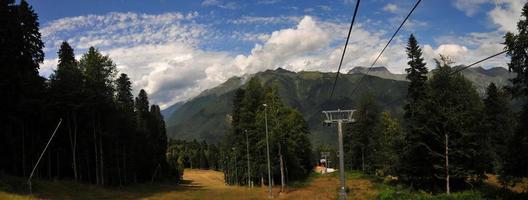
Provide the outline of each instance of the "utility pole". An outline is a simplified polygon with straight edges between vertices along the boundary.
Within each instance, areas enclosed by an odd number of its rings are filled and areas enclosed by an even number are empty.
[[[249,188],[251,188],[251,177],[250,164],[249,149],[249,145],[248,132],[249,131],[245,130],[246,138],[246,143],[247,143],[246,147],[247,155],[247,167],[248,177],[248,181],[247,183]]]
[[[263,105],[265,109],[265,123],[266,137],[267,151],[267,155],[268,173],[268,177],[269,193],[269,197],[272,198],[273,198],[272,191],[272,187],[271,172],[270,161],[269,144],[268,124],[267,121],[267,104],[263,104]]]
[[[354,122],[352,115],[355,110],[334,110],[332,111],[322,111],[326,118],[324,121],[325,124],[337,123],[338,133],[338,141],[339,159],[340,185],[340,189],[339,198],[342,200],[346,199],[345,179],[344,156],[343,146],[343,142],[342,123],[349,123]]]

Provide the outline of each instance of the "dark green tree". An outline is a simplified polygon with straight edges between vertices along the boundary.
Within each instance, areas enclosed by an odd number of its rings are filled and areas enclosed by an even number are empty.
[[[58,54],[59,61],[56,69],[50,77],[50,82],[49,95],[51,107],[56,111],[59,117],[65,120],[66,128],[69,138],[69,142],[65,142],[65,140],[60,140],[62,137],[56,142],[57,146],[70,146],[72,159],[71,160],[74,175],[74,179],[78,181],[77,156],[77,139],[79,127],[79,113],[83,107],[83,101],[84,97],[83,88],[83,83],[84,77],[75,59],[74,51],[68,43],[65,40],[61,45]]]
[[[430,163],[429,156],[425,148],[422,144],[427,139],[425,135],[425,120],[426,118],[424,104],[428,98],[428,89],[426,84],[428,71],[425,64],[422,56],[422,52],[415,37],[412,34],[409,38],[406,50],[409,61],[408,62],[409,68],[406,69],[407,74],[407,78],[410,82],[408,87],[407,102],[404,107],[404,116],[405,132],[400,161],[395,167],[402,181],[416,187],[421,188],[431,185],[432,169],[428,163]]]
[[[344,137],[344,147],[346,160],[346,165],[351,167],[353,169],[359,169],[367,173],[373,174],[380,166],[379,157],[377,150],[380,144],[379,141],[382,137],[382,134],[379,130],[381,110],[371,95],[365,93],[362,97],[357,108],[353,115],[355,122],[347,125]]]
[[[491,83],[487,88],[486,93],[487,97],[483,100],[485,107],[482,128],[482,132],[487,134],[487,150],[488,150],[492,160],[492,165],[489,170],[497,173],[502,167],[502,162],[506,157],[507,139],[512,137],[515,124],[514,125],[515,120],[511,109],[510,96],[506,90],[497,88],[495,84]]]
[[[430,99],[424,104],[427,111],[425,134],[424,141],[419,144],[426,148],[430,162],[428,167],[433,169],[434,177],[423,177],[434,181],[426,188],[433,189],[439,189],[444,188],[447,193],[452,189],[460,189],[482,181],[485,176],[484,174],[489,162],[489,156],[485,150],[486,146],[485,139],[480,132],[480,124],[482,117],[483,106],[478,94],[472,83],[459,73],[453,75],[453,70],[450,66],[451,63],[448,58],[442,57],[442,60],[436,60],[437,66],[429,82],[430,88]]]
[[[522,10],[522,18],[517,24],[518,35],[510,32],[505,35],[505,42],[507,54],[511,59],[508,64],[509,70],[515,72],[518,76],[511,80],[513,84],[512,90],[515,97],[522,100],[524,104],[521,111],[518,125],[511,138],[509,139],[506,151],[507,156],[504,162],[503,169],[500,175],[505,179],[512,180],[528,176],[528,103],[526,99],[528,96],[528,55],[526,50],[528,47],[528,3],[526,3]]]

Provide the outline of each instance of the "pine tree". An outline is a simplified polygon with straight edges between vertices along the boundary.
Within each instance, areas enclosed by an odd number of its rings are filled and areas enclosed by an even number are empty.
[[[483,110],[483,105],[476,90],[470,81],[460,74],[453,74],[453,70],[450,66],[451,62],[446,58],[442,56],[442,60],[436,60],[437,66],[430,81],[430,99],[424,104],[427,112],[425,131],[425,139],[421,144],[429,155],[430,164],[427,166],[433,168],[433,177],[425,177],[433,180],[431,184],[425,188],[436,189],[444,188],[448,194],[452,189],[460,189],[482,181],[484,177],[485,170],[488,165],[489,156],[485,150],[485,137],[481,137],[479,125],[482,119],[481,114]]]
[[[117,92],[116,99],[117,104],[120,110],[124,112],[133,113],[134,111],[134,101],[133,96],[131,92],[132,89],[130,80],[127,75],[127,74],[122,73],[116,81],[117,86],[116,88]]]
[[[106,180],[105,175],[105,163],[104,155],[107,150],[112,149],[107,143],[103,143],[103,141],[112,141],[110,133],[104,131],[111,127],[109,119],[113,111],[114,87],[114,77],[116,70],[115,64],[113,62],[108,56],[104,56],[97,50],[93,47],[90,47],[87,53],[82,56],[79,62],[79,65],[85,77],[85,84],[86,94],[85,103],[91,112],[91,118],[94,154],[95,183],[104,185]]]
[[[0,119],[0,127],[4,132],[0,139],[0,145],[6,148],[0,155],[5,156],[0,163],[1,169],[5,169],[8,172],[25,176],[28,169],[28,160],[26,146],[40,145],[40,141],[41,137],[46,137],[37,133],[37,127],[44,124],[43,120],[44,118],[44,93],[45,89],[44,78],[40,77],[38,73],[39,64],[44,60],[43,45],[39,31],[38,17],[32,8],[26,1],[22,0],[19,5],[15,5],[15,1],[8,0],[0,1],[0,21],[3,25],[0,29],[0,74],[2,78],[0,81],[0,95],[3,97],[0,103],[0,112],[4,115]],[[30,139],[32,144],[26,141]],[[21,145],[22,151],[18,150]]]
[[[377,141],[379,143],[378,147],[380,148],[377,150],[378,156],[377,158],[379,165],[378,169],[379,175],[397,175],[397,165],[403,161],[400,160],[400,157],[403,152],[403,148],[402,148],[404,140],[403,136],[403,132],[397,119],[393,118],[388,112],[383,112],[381,115],[380,130],[382,134],[382,138]]]
[[[355,123],[347,125],[344,137],[344,145],[346,161],[346,164],[354,169],[359,169],[366,173],[372,174],[379,166],[379,161],[377,158],[376,150],[379,146],[378,140],[381,139],[381,133],[379,130],[380,117],[381,111],[371,95],[365,93],[362,97],[357,108],[353,115]]]
[[[502,167],[502,162],[506,155],[507,139],[510,138],[513,132],[514,124],[513,114],[511,110],[510,97],[506,90],[497,88],[495,84],[491,83],[487,88],[486,93],[487,97],[483,100],[485,105],[484,116],[482,127],[484,133],[486,133],[487,145],[489,153],[491,157],[493,166],[489,166],[490,171],[498,172]]]
[[[428,71],[425,64],[422,56],[422,52],[415,37],[411,34],[406,49],[409,60],[408,62],[409,68],[406,69],[407,74],[407,78],[410,82],[408,88],[407,103],[404,107],[404,118],[406,133],[404,136],[403,151],[401,154],[400,162],[396,167],[401,180],[406,183],[415,187],[422,188],[426,188],[432,185],[433,169],[430,164],[429,156],[426,149],[422,144],[428,139],[425,135],[425,120],[426,118],[424,104],[428,98],[428,89],[426,84]]]
[[[137,126],[138,130],[143,131],[147,131],[147,127],[149,111],[149,103],[147,94],[145,90],[141,89],[138,95],[135,99],[135,108],[137,119]]]
[[[65,121],[69,138],[69,146],[71,147],[72,157],[72,165],[74,173],[74,179],[78,180],[77,159],[77,137],[79,118],[78,114],[80,109],[82,109],[83,94],[82,90],[84,77],[75,60],[74,51],[68,43],[64,41],[61,45],[58,54],[59,62],[55,71],[50,77],[50,87],[49,89],[50,99],[53,109],[59,111],[58,115]]]
[[[527,66],[528,56],[525,51],[528,47],[528,3],[526,3],[522,10],[522,19],[517,24],[518,34],[510,33],[510,32],[505,35],[505,42],[507,54],[511,59],[508,64],[509,70],[514,72],[518,75],[512,81],[513,85],[512,90],[515,98],[523,99],[522,100],[524,104],[521,111],[517,127],[512,136],[508,141],[506,152],[507,157],[506,157],[501,175],[505,179],[512,180],[528,176],[528,102],[525,100],[528,95],[528,64]]]

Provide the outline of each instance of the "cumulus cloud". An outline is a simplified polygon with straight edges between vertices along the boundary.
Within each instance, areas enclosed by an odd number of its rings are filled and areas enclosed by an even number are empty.
[[[390,3],[386,4],[383,8],[383,10],[388,12],[395,13],[398,9],[397,5],[392,3]]]
[[[242,55],[238,55],[235,60],[235,65],[242,70],[250,72],[256,72],[266,68],[270,68],[282,67],[287,60],[303,54],[317,50],[328,45],[330,41],[329,33],[321,29],[316,23],[312,17],[306,15],[299,23],[296,28],[282,30],[273,32],[264,45],[256,45],[252,50],[250,55],[246,56]]]
[[[276,16],[270,17],[250,16],[242,16],[241,18],[237,19],[229,20],[228,23],[237,24],[237,25],[252,24],[293,24],[298,22],[301,18],[302,17],[294,16]]]
[[[193,19],[199,17],[199,13],[168,13],[157,15],[129,13],[111,13],[104,15],[91,15],[60,19],[43,26],[43,38],[48,46],[47,55],[54,54],[61,41],[65,39],[71,43],[78,55],[82,54],[89,45],[94,45],[114,60],[119,71],[128,74],[131,78],[135,92],[144,87],[150,95],[152,102],[164,106],[194,97],[202,91],[218,85],[233,76],[240,76],[278,67],[296,71],[316,70],[321,71],[336,71],[348,29],[348,21],[343,23],[326,21],[309,16],[298,17],[294,16],[270,17],[247,16],[228,22],[234,24],[270,23],[292,24],[287,27],[270,33],[235,31],[232,37],[256,43],[250,52],[236,55],[227,51],[206,50],[201,47],[201,42],[207,42],[208,38],[217,37],[214,27],[196,23]],[[440,54],[451,56],[459,63],[465,63],[501,48],[494,35],[481,33],[475,33],[459,38],[444,38],[436,47],[429,44],[423,45],[424,55],[431,65],[431,59]],[[383,30],[370,30],[357,22],[351,35],[344,61],[343,72],[357,66],[370,66],[387,41],[387,33]],[[377,66],[386,65],[392,72],[403,73],[407,60],[405,53],[405,37],[397,37],[378,62]],[[49,56],[41,67],[41,74],[51,73],[57,63],[57,59]]]
[[[454,6],[458,9],[465,12],[465,14],[469,16],[473,16],[475,14],[479,11],[482,4],[488,3],[492,0],[456,0],[454,1],[453,2]]]
[[[202,6],[206,6],[204,7],[211,6],[215,6],[220,8],[234,10],[239,8],[239,5],[237,3],[233,2],[231,2],[225,3],[219,0],[205,0],[202,2]]]
[[[488,14],[494,24],[498,26],[500,31],[508,32],[517,32],[516,24],[520,19],[524,2],[520,0],[497,0],[497,4],[495,8],[490,12]]]
[[[467,16],[472,16],[481,10],[482,5],[487,4],[491,4],[495,6],[492,10],[487,13],[492,23],[498,27],[500,31],[506,32],[508,31],[512,32],[516,32],[516,24],[519,20],[522,12],[522,8],[525,2],[521,0],[455,0],[453,2],[455,7],[460,10],[464,12]]]

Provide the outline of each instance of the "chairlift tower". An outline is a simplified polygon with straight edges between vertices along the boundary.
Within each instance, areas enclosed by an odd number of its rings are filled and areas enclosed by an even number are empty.
[[[324,124],[332,124],[336,123],[338,129],[339,161],[340,183],[340,191],[339,196],[341,200],[347,199],[346,198],[345,182],[344,161],[343,141],[342,124],[345,123],[350,123],[354,122],[352,115],[355,110],[341,110],[337,110],[327,111],[323,111],[325,118],[323,121]]]

